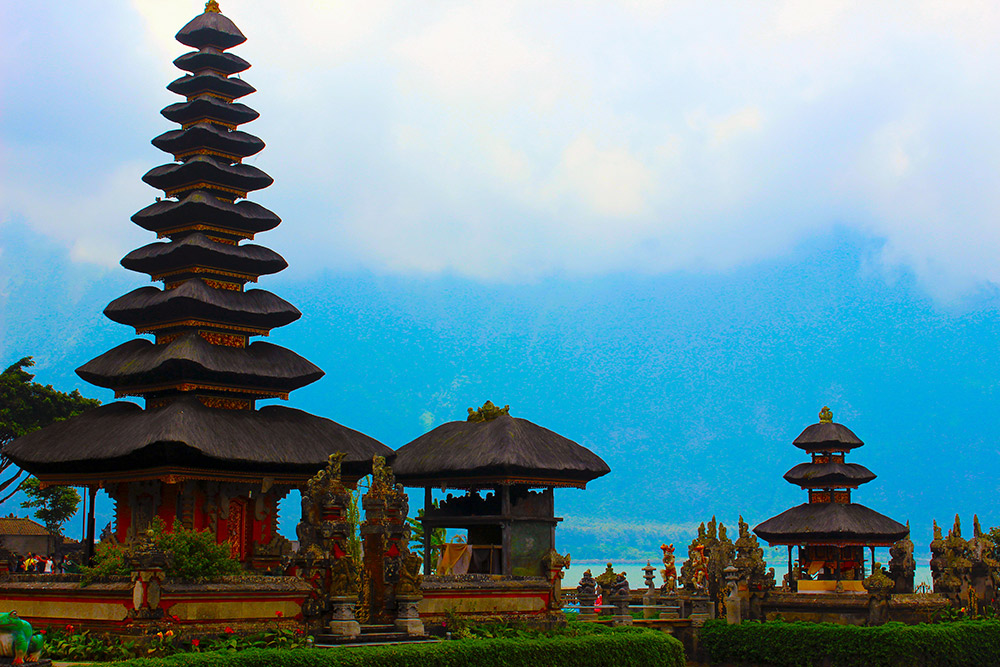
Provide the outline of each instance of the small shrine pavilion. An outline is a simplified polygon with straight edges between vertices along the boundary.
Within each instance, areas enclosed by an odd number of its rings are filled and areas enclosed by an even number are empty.
[[[801,593],[833,592],[839,589],[848,592],[864,592],[865,560],[864,547],[870,547],[874,562],[874,547],[889,547],[910,533],[908,527],[863,505],[852,502],[850,491],[875,479],[876,475],[862,465],[845,462],[845,454],[864,444],[847,426],[833,422],[832,412],[825,405],[820,414],[820,423],[808,426],[792,443],[811,455],[811,461],[796,465],[784,475],[785,480],[808,491],[808,503],[794,507],[754,527],[754,533],[772,545],[787,545],[789,581],[798,577],[797,590]],[[797,545],[799,572],[793,573],[792,550]]]
[[[190,529],[214,531],[219,542],[230,541],[234,556],[256,568],[274,564],[287,543],[277,533],[278,501],[291,489],[304,486],[334,452],[344,452],[343,473],[347,485],[371,471],[372,455],[392,457],[392,450],[372,438],[330,420],[288,407],[255,405],[259,399],[288,399],[289,392],[318,380],[324,372],[304,358],[283,347],[250,339],[297,320],[302,313],[277,295],[247,285],[287,267],[285,260],[269,248],[245,242],[281,223],[278,215],[246,199],[249,192],[270,186],[272,177],[243,161],[264,149],[264,141],[237,128],[260,114],[236,100],[256,91],[238,75],[251,65],[227,50],[247,40],[214,0],[175,35],[178,41],[194,50],[173,61],[185,74],[166,87],[184,99],[163,109],[161,115],[180,126],[153,139],[153,145],[172,156],[173,162],[151,169],[142,179],[165,195],[131,217],[134,223],[164,239],[133,251],[120,261],[125,268],[148,275],[164,287],[143,286],[113,301],[103,312],[112,320],[154,338],[130,340],[83,365],[76,371],[83,380],[115,391],[116,398],[139,397],[146,403],[114,402],[20,438],[6,447],[8,457],[47,485],[88,486],[91,503],[88,532],[92,549],[94,529],[93,498],[103,488],[115,502],[115,538],[125,542],[159,516],[170,530],[175,520]]]
[[[509,414],[509,406],[499,408],[488,402],[477,411],[470,408],[467,420],[445,423],[397,450],[393,467],[397,481],[408,487],[423,487],[425,494],[423,525],[425,574],[431,574],[433,559],[429,535],[436,528],[467,529],[469,556],[467,573],[539,577],[550,575],[543,561],[555,547],[555,527],[560,520],[554,513],[553,487],[586,488],[586,483],[610,472],[608,465],[590,450],[541,426]],[[464,494],[456,496],[449,495],[435,507],[431,500],[434,488],[463,490]]]

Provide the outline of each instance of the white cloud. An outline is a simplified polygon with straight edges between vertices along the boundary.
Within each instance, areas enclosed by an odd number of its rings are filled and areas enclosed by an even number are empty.
[[[418,11],[399,3],[229,0],[222,7],[250,39],[235,50],[255,65],[244,77],[262,91],[247,100],[263,117],[248,127],[270,145],[253,163],[275,176],[277,185],[253,198],[276,210],[288,223],[278,230],[293,266],[361,265],[378,271],[413,273],[453,272],[486,280],[522,280],[557,272],[716,270],[775,256],[839,223],[885,239],[885,262],[912,267],[932,290],[958,291],[1000,278],[992,259],[1000,249],[997,220],[1000,134],[994,121],[1000,74],[1000,7],[991,2],[862,3],[851,0],[791,0],[766,7],[674,2],[424,3]],[[79,127],[98,126],[121,95],[108,100],[103,90],[136,89],[134,113],[159,122],[140,81],[160,92],[169,60],[186,50],[171,39],[202,3],[132,0],[133,15],[99,12],[101,47],[111,49],[139,26],[166,66],[150,72],[147,59],[121,58],[121,71],[104,71],[91,99],[76,99]],[[70,169],[55,180],[43,169],[20,172],[16,190],[72,199],[94,210],[102,193],[142,188],[131,157],[110,149],[90,157],[104,184],[74,187]],[[74,246],[80,260],[105,262],[108,253],[73,238],[70,226],[51,223],[56,203],[19,200],[8,183],[3,190],[34,226]],[[28,51],[36,47],[30,13],[13,14],[2,32]],[[4,125],[0,142],[30,156],[34,138]],[[54,70],[33,82],[39,95],[65,85]],[[46,42],[46,58],[68,60],[74,55],[56,41]],[[131,214],[116,197],[115,220]],[[50,145],[47,160],[61,161]],[[69,143],[67,157],[81,153]]]
[[[9,170],[0,182],[0,208],[7,220],[24,220],[29,222],[34,228],[65,246],[73,260],[91,263],[106,267],[117,267],[120,258],[130,250],[153,240],[128,220],[129,214],[152,202],[154,192],[138,179],[145,171],[143,164],[125,163],[109,173],[81,175],[81,179],[54,182],[46,166],[25,156],[15,158],[0,152],[0,161],[19,164],[22,170]]]

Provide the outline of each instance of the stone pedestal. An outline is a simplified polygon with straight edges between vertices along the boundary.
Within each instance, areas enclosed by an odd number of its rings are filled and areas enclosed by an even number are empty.
[[[623,587],[622,589],[613,593],[610,601],[614,608],[614,612],[612,618],[612,625],[633,625],[633,619],[630,612],[629,603],[630,596],[627,587]]]
[[[596,595],[590,594],[578,594],[577,596],[579,612],[578,620],[585,621],[596,621],[599,615],[593,611],[596,603]]]
[[[361,633],[361,628],[355,616],[355,606],[357,602],[356,598],[343,596],[332,596],[330,600],[332,617],[329,626],[330,634],[345,637],[357,637]]]
[[[397,613],[394,625],[398,631],[405,632],[411,636],[423,636],[425,633],[425,629],[418,612],[418,604],[423,599],[422,596],[396,596]]]
[[[656,618],[658,613],[656,608],[657,604],[656,595],[648,592],[643,597],[643,619],[651,619]]]
[[[681,618],[681,609],[679,597],[676,593],[666,594],[661,593],[659,597],[659,618],[665,620],[676,619]]]
[[[699,596],[691,596],[690,602],[691,606],[690,618],[693,626],[700,627],[706,621],[715,617],[714,610],[714,605],[708,596]]]
[[[617,613],[612,616],[612,626],[630,626],[634,624],[634,620],[630,614],[621,614]]]

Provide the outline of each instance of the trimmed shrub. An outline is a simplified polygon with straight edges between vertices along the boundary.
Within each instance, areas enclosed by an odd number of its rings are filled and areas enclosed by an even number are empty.
[[[230,652],[186,653],[160,659],[140,659],[111,663],[119,667],[487,667],[491,666],[518,667],[685,667],[682,644],[663,632],[623,628],[574,637],[561,636],[528,638],[473,639],[445,641],[428,644],[410,644],[349,648],[287,650],[247,650]]]
[[[232,558],[229,542],[217,543],[214,534],[207,530],[199,532],[184,528],[176,519],[171,532],[167,532],[164,522],[155,516],[150,526],[152,543],[167,556],[165,572],[166,577],[184,579],[199,579],[245,573],[239,562]],[[130,562],[132,555],[132,546],[128,544],[99,543],[96,548],[93,567],[82,567],[84,585],[100,577],[131,574],[132,568]]]
[[[724,620],[706,622],[699,635],[701,645],[712,662],[750,663],[778,667],[847,667],[861,665],[873,667],[950,666],[967,667],[1000,665],[1000,621],[992,620],[912,625],[890,623],[875,627],[847,626],[827,623],[787,622],[744,623],[739,625],[728,625]]]

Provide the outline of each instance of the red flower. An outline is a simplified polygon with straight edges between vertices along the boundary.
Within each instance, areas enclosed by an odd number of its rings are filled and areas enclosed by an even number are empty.
[[[177,615],[172,615],[171,617],[173,621],[178,622],[180,621],[179,616]]]
[[[231,627],[227,626],[226,628],[225,626],[224,632],[227,634],[232,634],[235,632]]]
[[[194,639],[192,639],[191,643],[193,647],[197,647],[200,646],[200,640],[196,638]]]
[[[283,612],[279,610],[275,612],[276,616],[279,618],[283,617]]]
[[[45,635],[47,634],[47,630],[43,629],[39,631],[40,634]]]
[[[298,635],[304,634],[304,630],[300,628],[296,628],[295,631],[296,634],[300,634]]]
[[[72,633],[74,630],[74,626],[70,624],[69,624],[65,626],[65,631],[69,633]]]

